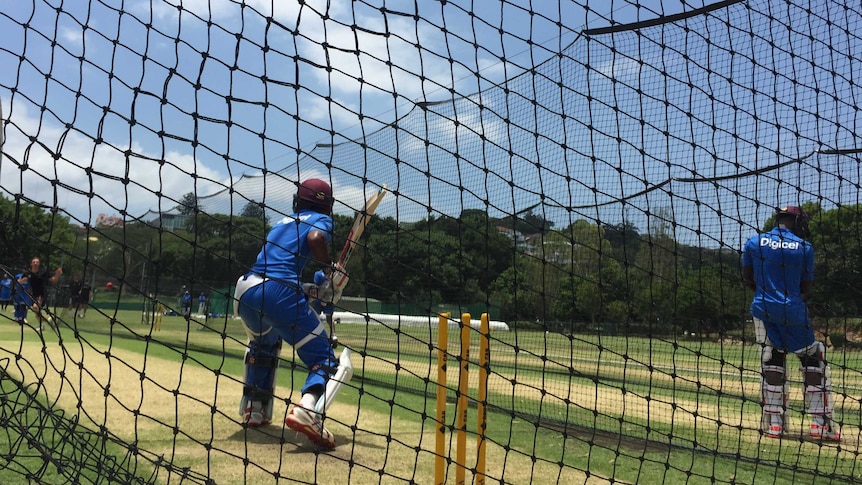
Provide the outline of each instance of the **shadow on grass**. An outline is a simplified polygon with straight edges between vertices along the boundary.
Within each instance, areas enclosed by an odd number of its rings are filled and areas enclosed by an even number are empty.
[[[284,449],[284,453],[308,453],[327,452],[322,450],[305,436],[288,428],[274,423],[254,428],[239,426],[237,430],[227,438],[233,441],[244,441],[248,443],[263,445],[294,445],[293,449]],[[351,442],[347,436],[334,434],[336,441],[336,448],[328,453],[337,453],[340,447],[349,446],[356,446],[366,448],[383,449],[382,446],[361,442]]]

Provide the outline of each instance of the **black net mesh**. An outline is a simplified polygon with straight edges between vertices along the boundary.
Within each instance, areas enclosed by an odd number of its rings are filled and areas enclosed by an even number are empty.
[[[862,478],[858,467],[862,382],[860,143],[858,121],[862,7],[850,1],[605,2],[455,1],[392,2],[370,1],[165,0],[68,2],[29,0],[0,8],[0,262],[9,293],[0,288],[1,483],[425,483],[434,482],[567,483],[852,483]],[[335,313],[340,350],[351,349],[354,374],[324,418],[338,445],[327,453],[283,425],[309,372],[289,344],[282,348],[271,425],[248,428],[239,412],[247,338],[233,298],[236,279],[250,269],[270,228],[291,213],[299,181],[313,177],[330,182],[336,199],[331,257],[338,256],[355,216],[382,187],[387,191],[348,265],[351,280]],[[787,358],[786,429],[781,439],[771,439],[762,425],[761,354],[740,273],[741,249],[748,237],[773,227],[775,209],[785,205],[802,206],[811,216],[811,242],[815,249],[815,290],[807,303],[816,339],[824,344],[831,382],[829,405],[841,442],[811,437],[805,384],[794,356]],[[34,257],[57,276],[45,293],[44,316],[14,313],[17,302],[33,293],[19,281]],[[446,366],[440,369],[440,314],[447,314]],[[461,352],[464,313],[471,314],[469,353]],[[478,324],[488,314],[490,336]]]

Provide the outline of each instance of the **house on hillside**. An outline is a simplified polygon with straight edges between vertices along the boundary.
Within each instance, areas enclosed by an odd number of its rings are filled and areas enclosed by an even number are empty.
[[[188,221],[191,216],[182,214],[181,215],[177,209],[171,209],[170,211],[164,212],[157,212],[150,210],[140,218],[149,225],[163,229],[171,232],[177,229],[184,229],[187,225]]]
[[[505,235],[511,239],[515,244],[516,250],[527,254],[533,254],[534,248],[531,244],[529,239],[521,232],[505,226],[496,226],[496,228],[500,233]]]

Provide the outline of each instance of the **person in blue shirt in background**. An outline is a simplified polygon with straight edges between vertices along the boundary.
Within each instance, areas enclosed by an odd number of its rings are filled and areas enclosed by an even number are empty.
[[[43,331],[43,323],[47,322],[55,332],[59,332],[53,317],[48,311],[48,293],[47,289],[48,285],[56,284],[62,274],[62,267],[58,268],[54,271],[50,271],[41,267],[41,261],[39,257],[33,257],[30,262],[29,266],[22,272],[18,282],[22,283],[26,282],[29,286],[29,293],[31,297],[31,303],[30,308],[36,317],[39,324],[39,331]]]
[[[831,379],[825,355],[825,345],[816,339],[806,303],[812,291],[814,275],[814,247],[806,239],[810,236],[808,215],[799,207],[787,206],[778,210],[775,215],[776,227],[768,232],[755,235],[748,239],[743,248],[742,273],[744,285],[755,291],[750,310],[755,326],[756,341],[761,347],[762,374],[761,381],[762,411],[762,427],[767,436],[779,439],[787,429],[786,408],[787,395],[786,358],[789,352],[800,358],[804,380],[804,396],[807,412],[811,415],[810,436],[816,439],[840,441],[840,435],[832,418]]]
[[[9,276],[5,276],[0,282],[0,310],[6,312],[12,300],[12,278]]]
[[[206,308],[207,298],[203,292],[202,291],[199,295],[198,300],[199,303],[198,308],[198,314],[205,315],[207,314]]]
[[[314,410],[318,400],[324,395],[326,384],[339,367],[330,340],[317,312],[311,306],[300,280],[307,262],[323,266],[323,283],[318,289],[323,301],[338,301],[338,295],[334,295],[331,283],[333,272],[344,270],[333,263],[328,252],[333,230],[332,209],[334,201],[331,188],[324,180],[311,178],[301,183],[294,198],[293,214],[282,219],[267,234],[266,241],[250,271],[238,279],[235,294],[239,313],[249,338],[245,362],[245,384],[239,409],[245,424],[252,427],[268,424],[272,419],[276,370],[283,341],[287,342],[309,371],[298,402],[287,415],[284,425],[298,432],[323,449],[333,449],[336,445],[334,435],[324,427],[321,414]]]
[[[16,275],[12,285],[12,293],[14,304],[14,320],[20,324],[25,324],[29,308],[34,302],[31,292],[30,284],[24,273],[20,273]]]
[[[189,290],[185,290],[181,297],[182,309],[182,313],[184,317],[189,318],[191,314],[192,298],[191,294]]]

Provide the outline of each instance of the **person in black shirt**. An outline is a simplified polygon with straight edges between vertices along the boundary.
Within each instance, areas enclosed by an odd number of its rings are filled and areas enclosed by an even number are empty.
[[[69,299],[68,300],[68,310],[72,312],[73,316],[77,311],[77,307],[79,299],[79,295],[82,286],[82,282],[78,276],[74,275],[71,282],[69,283],[68,288]]]
[[[91,291],[89,285],[76,275],[69,285],[69,310],[79,318],[84,318],[90,299],[90,295]]]
[[[29,283],[32,300],[32,304],[31,308],[36,316],[39,323],[39,331],[43,330],[43,322],[47,322],[56,330],[52,317],[44,311],[47,298],[47,285],[56,283],[62,273],[62,268],[58,268],[53,272],[41,268],[41,260],[37,257],[32,257],[29,268],[22,273],[22,277],[17,281],[20,283]]]
[[[90,302],[92,298],[92,291],[89,284],[82,281],[80,290],[78,294],[78,303],[76,307],[76,312],[78,317],[82,318],[86,317],[86,313]]]

